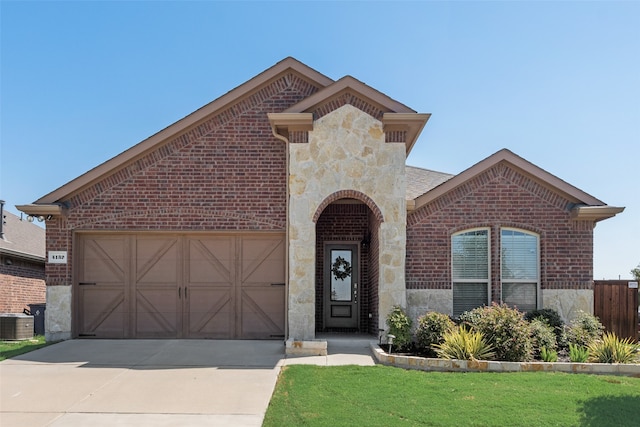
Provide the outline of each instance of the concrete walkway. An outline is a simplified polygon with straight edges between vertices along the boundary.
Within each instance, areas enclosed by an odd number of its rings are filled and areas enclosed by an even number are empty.
[[[328,356],[286,358],[282,341],[158,340],[74,340],[62,342],[0,363],[0,427],[75,426],[133,426],[137,427],[194,426],[261,426],[271,396],[282,366],[296,364],[342,365],[347,364],[374,365],[369,345],[373,337],[328,337]]]

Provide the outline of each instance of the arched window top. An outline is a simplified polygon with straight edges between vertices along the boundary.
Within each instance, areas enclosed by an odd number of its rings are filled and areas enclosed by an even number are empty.
[[[501,229],[501,235],[503,236],[507,236],[520,237],[529,235],[538,238],[540,237],[538,233],[524,229],[520,228],[512,227],[504,227],[502,228]]]
[[[473,227],[475,228],[470,228],[458,231],[453,233],[452,236],[488,236],[489,234],[489,227]]]

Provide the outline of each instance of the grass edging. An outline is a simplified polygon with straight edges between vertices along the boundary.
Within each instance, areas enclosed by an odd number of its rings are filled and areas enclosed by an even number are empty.
[[[30,339],[10,341],[0,341],[0,361],[8,359],[51,345],[57,342],[46,342],[45,337],[41,335],[37,335]]]
[[[594,363],[550,362],[515,362],[493,361],[470,361],[464,360],[428,358],[414,356],[389,354],[376,344],[371,342],[371,351],[378,364],[428,371],[455,372],[555,372],[612,375],[620,375],[640,378],[640,364],[616,364]]]

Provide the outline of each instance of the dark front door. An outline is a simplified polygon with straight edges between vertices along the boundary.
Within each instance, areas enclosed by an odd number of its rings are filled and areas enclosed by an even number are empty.
[[[324,273],[324,316],[326,329],[341,328],[358,329],[359,309],[358,299],[359,295],[359,284],[358,245],[350,244],[327,244],[325,248]]]

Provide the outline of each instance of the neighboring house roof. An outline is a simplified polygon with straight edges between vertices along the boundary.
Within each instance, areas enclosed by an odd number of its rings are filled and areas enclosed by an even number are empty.
[[[455,175],[430,170],[407,165],[405,169],[406,173],[406,180],[407,184],[406,193],[407,200],[413,200],[452,178]]]
[[[6,215],[5,222],[3,226],[4,239],[0,238],[0,253],[6,255],[44,262],[45,260],[45,229],[27,221],[5,210],[3,215]]]
[[[572,213],[572,218],[598,221],[609,218],[623,211],[624,207],[617,207],[609,206],[600,200],[577,188],[522,158],[507,149],[503,149],[472,166],[466,170],[415,198],[412,209],[417,209],[457,188],[477,176],[501,163],[507,164],[529,178],[543,186],[563,196],[573,204]]]

